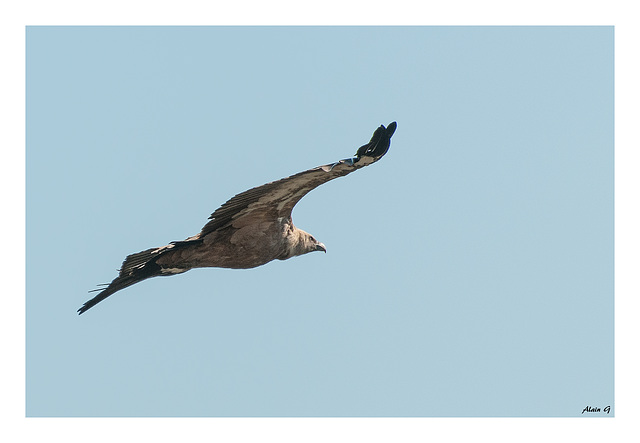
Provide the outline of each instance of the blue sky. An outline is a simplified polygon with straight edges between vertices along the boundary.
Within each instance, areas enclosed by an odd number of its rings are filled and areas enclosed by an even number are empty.
[[[613,406],[613,27],[547,28],[44,28],[27,30],[27,416],[578,416],[586,405]],[[207,269],[141,283],[116,294],[79,318],[75,313],[97,283],[110,282],[126,255],[196,234],[219,204],[245,189],[354,154],[378,125],[399,122],[389,153],[379,163],[316,189],[297,204],[293,222],[323,242],[329,251],[242,271]]]

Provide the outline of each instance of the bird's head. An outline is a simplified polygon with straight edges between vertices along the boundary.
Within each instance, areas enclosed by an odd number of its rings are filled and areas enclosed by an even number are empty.
[[[322,251],[326,253],[326,249],[323,243],[318,241],[310,234],[301,230],[302,234],[303,232],[302,238],[304,246],[304,250],[303,254],[305,253],[317,251]]]
[[[289,248],[285,254],[279,258],[283,260],[293,257],[316,251],[322,251],[326,253],[326,249],[323,243],[318,241],[310,234],[295,227],[293,232],[289,237]]]

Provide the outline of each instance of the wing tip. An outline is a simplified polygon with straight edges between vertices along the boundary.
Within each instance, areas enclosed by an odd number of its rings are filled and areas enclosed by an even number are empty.
[[[395,131],[397,127],[397,122],[393,121],[394,122],[389,123],[387,127],[386,128],[387,137],[391,138]]]
[[[93,299],[84,303],[77,311],[78,315],[80,315],[82,314],[97,304],[97,302],[91,303],[91,302],[95,300]]]
[[[359,159],[364,156],[371,157],[376,161],[386,154],[390,146],[391,138],[397,127],[397,122],[393,121],[386,127],[382,125],[376,129],[369,143],[359,148],[355,156]]]

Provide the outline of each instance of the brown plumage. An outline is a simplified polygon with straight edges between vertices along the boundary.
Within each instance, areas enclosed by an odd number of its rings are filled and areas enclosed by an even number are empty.
[[[359,148],[355,157],[318,167],[242,192],[226,202],[210,216],[210,220],[198,234],[183,241],[173,242],[166,246],[150,249],[127,256],[116,278],[94,298],[86,302],[77,312],[81,314],[117,291],[151,277],[182,273],[194,268],[205,267],[216,267],[242,269],[256,267],[277,259],[282,260],[315,251],[326,251],[325,247],[312,236],[294,226],[291,217],[292,211],[297,202],[310,191],[328,181],[348,174],[380,159],[389,149],[390,139],[396,128],[396,123],[392,122],[386,128],[382,125],[376,129],[369,143]]]

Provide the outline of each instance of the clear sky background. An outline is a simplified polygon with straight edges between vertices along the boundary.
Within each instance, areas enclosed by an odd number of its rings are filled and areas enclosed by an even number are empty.
[[[579,416],[587,405],[614,410],[613,384],[613,27],[543,28],[193,28],[28,28],[27,43],[27,416]],[[295,206],[294,223],[327,245],[327,254],[312,254],[250,270],[201,269],[174,277],[149,280],[119,292],[78,318],[76,311],[97,284],[112,281],[125,255],[197,234],[215,208],[238,192],[309,168],[352,156],[378,125],[399,122],[389,153],[379,163],[316,189]]]

